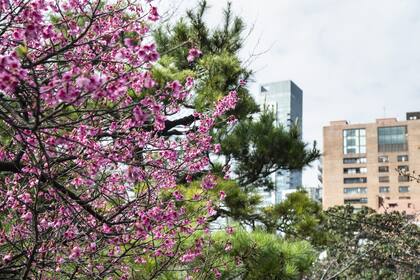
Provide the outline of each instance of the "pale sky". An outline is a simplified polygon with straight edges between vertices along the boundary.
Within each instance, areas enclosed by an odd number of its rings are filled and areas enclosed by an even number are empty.
[[[346,119],[352,123],[371,122],[376,118],[389,117],[405,118],[405,113],[409,111],[420,111],[420,0],[236,0],[232,1],[234,12],[243,17],[248,26],[254,28],[242,54],[244,60],[254,53],[261,53],[252,63],[251,68],[256,71],[254,78],[257,84],[292,79],[303,91],[303,138],[309,142],[316,140],[322,150],[322,127],[332,120]],[[210,23],[217,24],[222,16],[222,10],[226,2],[222,0],[208,0],[212,7],[207,17]],[[317,184],[315,169],[308,169],[304,171],[303,181],[304,185],[313,186]],[[194,7],[195,1],[183,1],[180,10],[186,7]],[[258,88],[253,86],[254,92]]]

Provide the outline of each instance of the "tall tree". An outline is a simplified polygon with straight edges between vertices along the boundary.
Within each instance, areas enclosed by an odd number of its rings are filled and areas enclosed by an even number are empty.
[[[236,92],[226,93],[213,105],[191,110],[191,115],[183,117],[176,113],[188,108],[188,100],[193,92],[194,78],[187,78],[182,83],[172,79],[162,82],[152,69],[159,57],[155,44],[150,41],[149,29],[159,17],[157,9],[148,1],[124,1],[74,0],[69,1],[15,0],[0,2],[0,279],[103,279],[108,277],[127,279],[131,271],[128,264],[134,262],[141,263],[149,259],[154,261],[154,277],[167,267],[169,262],[175,262],[189,250],[201,250],[192,243],[193,248],[178,247],[196,231],[202,228],[177,201],[183,198],[177,182],[208,170],[208,154],[213,147],[209,130],[223,120],[222,114],[233,109],[237,101]],[[212,214],[212,205],[208,200],[207,191],[214,186],[213,177],[207,173],[191,204],[206,201],[202,210],[206,218]],[[181,130],[184,138],[168,137]],[[184,58],[195,59],[194,53]]]
[[[275,231],[281,229],[286,230],[287,219],[293,219],[293,223],[300,223],[300,233],[314,229],[319,221],[308,219],[310,211],[320,211],[319,205],[314,204],[309,212],[300,211],[296,217],[288,216],[281,225],[277,220],[281,212],[277,210],[261,211],[261,199],[258,194],[259,189],[273,187],[268,175],[281,169],[301,169],[318,157],[319,153],[315,146],[311,148],[300,139],[300,131],[295,127],[290,130],[276,126],[271,112],[262,112],[259,117],[254,117],[259,110],[247,87],[237,87],[252,75],[252,71],[245,67],[239,55],[244,42],[244,33],[245,27],[242,19],[233,15],[230,2],[225,10],[222,25],[210,29],[204,19],[208,7],[206,1],[200,1],[197,9],[188,11],[186,15],[173,24],[168,24],[157,29],[154,34],[161,57],[153,69],[154,76],[162,85],[170,80],[177,79],[182,83],[190,76],[194,77],[197,83],[194,92],[194,96],[186,107],[195,108],[201,112],[231,91],[236,92],[239,98],[237,106],[228,112],[231,121],[217,124],[211,130],[212,137],[221,147],[216,146],[210,158],[210,170],[219,175],[217,179],[217,184],[210,192],[214,199],[220,197],[224,198],[223,207],[214,207],[215,213],[210,219],[203,219],[197,208],[188,204],[191,197],[187,194],[201,186],[197,182],[180,181],[186,194],[183,200],[178,202],[186,207],[188,211],[196,214],[197,221],[208,223],[220,217],[228,217],[238,221],[242,225],[263,223],[266,233],[249,233],[241,230],[240,239],[232,239],[232,246],[239,245],[233,243],[243,241],[241,249],[230,254],[225,261],[229,260],[231,267],[235,266],[233,260],[244,260],[244,266],[230,274],[227,267],[218,270],[224,279],[230,279],[236,272],[246,279],[269,278],[273,275],[279,279],[287,275],[286,270],[295,278],[304,273],[310,264],[313,251],[308,243],[302,246],[276,236]],[[190,253],[187,264],[180,266],[176,264],[172,267],[175,272],[167,271],[163,279],[177,279],[185,276],[185,270],[199,272],[189,275],[195,279],[208,279],[219,274],[208,267],[208,263],[218,263],[224,259],[221,255],[224,251],[217,247],[220,234],[216,233],[196,241],[214,245],[205,249],[202,254]],[[246,248],[246,242],[254,239],[257,245],[255,254],[248,259],[242,258]],[[265,264],[263,256],[268,256],[268,250],[272,255],[276,268],[275,273],[267,266],[259,271],[257,266]],[[293,204],[298,210],[311,204],[303,193]],[[309,256],[301,266],[286,258],[286,254]],[[148,279],[148,268],[154,264],[147,263],[144,269],[138,268],[137,279]],[[227,168],[235,162],[231,171],[234,179],[228,179]],[[268,248],[271,242],[280,244],[274,251]],[[306,217],[306,221],[301,221],[298,217]],[[292,225],[288,228],[292,234]],[[198,179],[199,176],[190,179]],[[208,274],[202,274],[207,270]]]
[[[188,11],[185,16],[175,23],[161,27],[154,34],[159,50],[164,54],[155,70],[162,80],[173,78],[173,73],[186,72],[196,77],[199,81],[195,90],[196,95],[189,107],[200,110],[207,108],[213,102],[223,97],[230,90],[236,90],[239,100],[235,109],[228,112],[231,116],[231,122],[221,123],[212,129],[212,135],[216,142],[221,144],[221,150],[220,157],[212,157],[211,166],[213,171],[223,177],[231,164],[235,180],[225,184],[227,196],[225,206],[228,210],[220,208],[215,218],[222,216],[228,216],[249,223],[262,215],[257,215],[261,201],[258,197],[257,191],[261,189],[269,189],[273,187],[269,175],[281,169],[300,169],[309,164],[319,157],[319,152],[314,145],[311,149],[301,139],[299,130],[295,127],[289,130],[274,125],[274,118],[271,111],[262,111],[258,117],[254,115],[260,110],[246,87],[237,88],[237,84],[243,84],[252,75],[252,71],[246,67],[240,58],[240,52],[245,41],[244,37],[245,25],[241,18],[233,15],[231,3],[227,4],[221,24],[214,28],[209,28],[205,20],[205,16],[208,6],[206,1],[200,1],[196,9]],[[193,49],[198,58],[193,61],[189,61],[184,58],[190,54]]]

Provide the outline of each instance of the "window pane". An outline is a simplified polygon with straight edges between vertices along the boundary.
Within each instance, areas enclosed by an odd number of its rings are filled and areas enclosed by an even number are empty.
[[[344,164],[348,164],[355,163],[357,162],[357,158],[344,158],[343,161]]]
[[[389,172],[389,167],[387,166],[379,166],[378,169],[379,172]]]
[[[381,186],[383,187],[379,187],[379,192],[382,193],[388,193],[389,191],[389,186]]]
[[[379,182],[389,182],[389,176],[379,176]]]
[[[378,158],[378,162],[388,162],[389,161],[388,156],[379,156]]]
[[[401,155],[397,156],[397,158],[398,162],[403,162],[408,161],[408,155]]]
[[[347,155],[348,154],[356,153],[356,148],[348,148],[345,150]]]
[[[353,188],[344,188],[344,193],[347,194],[352,194],[367,193],[367,188],[365,187],[357,187]]]
[[[348,146],[355,146],[356,144],[356,139],[354,138],[352,139],[347,139],[346,144]]]
[[[409,170],[409,166],[407,165],[400,165],[399,167],[398,165],[398,170],[402,172],[408,172]]]
[[[368,202],[367,198],[359,198],[355,199],[344,199],[344,203],[347,204],[363,203],[363,204]]]
[[[344,178],[344,184],[359,183],[365,183],[367,182],[367,178],[365,177],[355,177],[351,178]]]
[[[410,181],[410,177],[406,175],[404,175],[400,176],[402,175],[398,176],[398,181],[401,182],[408,182]]]
[[[366,153],[366,142],[365,129],[345,129],[347,130],[343,130],[343,148],[344,154],[362,153]]]
[[[367,159],[364,157],[359,157],[355,158],[344,158],[343,161],[344,164],[352,164],[367,163]]]
[[[407,186],[400,186],[399,188],[399,192],[402,193],[409,192],[409,187]]]
[[[344,174],[354,174],[367,173],[367,169],[366,167],[363,167],[359,168],[344,168],[343,171]]]
[[[397,126],[393,127],[378,127],[378,152],[389,152],[402,151],[406,151],[408,147],[407,142],[407,126]]]

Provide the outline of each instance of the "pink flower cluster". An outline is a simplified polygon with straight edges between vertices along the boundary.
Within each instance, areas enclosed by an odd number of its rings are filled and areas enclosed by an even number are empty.
[[[228,95],[224,97],[217,103],[216,108],[213,114],[213,116],[214,118],[222,116],[223,114],[229,110],[234,109],[238,101],[238,96],[236,91],[230,91]]]
[[[190,50],[189,48],[187,59],[188,62],[192,62],[198,58],[202,55],[202,53],[199,49],[195,48],[191,48]]]
[[[74,278],[103,279],[111,275],[120,275],[120,279],[128,279],[130,271],[128,263],[143,263],[152,258],[163,260],[173,258],[184,263],[193,261],[203,250],[204,244],[200,239],[192,246],[176,246],[183,240],[205,227],[206,220],[216,212],[208,192],[216,186],[216,177],[208,173],[202,180],[202,190],[193,195],[193,203],[201,205],[199,222],[190,218],[183,204],[184,195],[178,185],[181,178],[195,178],[197,174],[207,173],[210,151],[220,152],[220,145],[214,144],[210,132],[218,119],[227,111],[233,109],[237,102],[237,92],[231,92],[216,105],[214,110],[204,113],[192,113],[190,118],[173,119],[184,107],[184,101],[193,94],[194,80],[173,81],[161,86],[154,80],[151,69],[159,57],[156,46],[150,39],[150,27],[159,17],[158,9],[147,0],[132,1],[44,0],[22,1],[0,1],[3,28],[0,34],[0,83],[1,107],[6,111],[0,115],[0,123],[10,139],[0,144],[1,173],[0,184],[0,269],[8,270],[18,268],[20,274],[32,279],[39,279],[51,274],[56,279],[68,277],[70,270]],[[203,55],[199,49],[191,48],[186,59],[191,62]],[[170,137],[172,131],[182,131],[182,137]]]
[[[27,75],[27,71],[21,68],[20,60],[19,62],[16,52],[12,52],[8,55],[0,55],[0,90],[6,92],[10,92],[14,90],[17,86],[20,80],[24,79]]]
[[[202,181],[201,185],[204,190],[208,190],[212,189],[216,186],[217,182],[216,181],[216,177],[213,175],[210,174],[203,177]]]

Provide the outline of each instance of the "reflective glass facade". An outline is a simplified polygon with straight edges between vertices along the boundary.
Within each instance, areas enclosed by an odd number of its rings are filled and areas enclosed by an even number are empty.
[[[302,118],[303,96],[303,92],[296,84],[289,80],[287,81],[275,82],[261,85],[259,94],[256,99],[261,107],[272,111],[276,118],[276,125],[281,125],[289,129],[292,125],[296,125],[302,132]],[[296,189],[302,186],[302,171],[293,171],[283,170],[274,174],[273,179],[275,186],[274,203],[277,203],[284,199],[286,194],[290,192],[291,189]]]
[[[352,188],[344,188],[344,193],[347,194],[354,194],[367,193],[367,187],[354,187]]]
[[[366,167],[363,167],[359,168],[344,168],[343,170],[344,174],[360,174],[367,173],[367,169]]]
[[[355,158],[344,158],[343,161],[344,164],[356,164],[367,163],[367,158],[365,157],[359,157]]]
[[[407,151],[408,146],[407,143],[407,126],[394,126],[390,127],[378,127],[378,152],[390,152]]]
[[[366,133],[365,129],[361,128],[362,129],[349,129],[343,130],[343,137],[344,141],[343,145],[344,149],[344,154],[366,153]]]
[[[343,180],[344,184],[362,183],[367,183],[367,178],[365,177],[354,177],[350,178],[344,178]]]
[[[390,187],[388,186],[380,186],[379,188],[379,192],[382,193],[389,193]]]
[[[347,204],[366,204],[368,202],[368,198],[356,198],[354,199],[344,199],[344,203]]]

